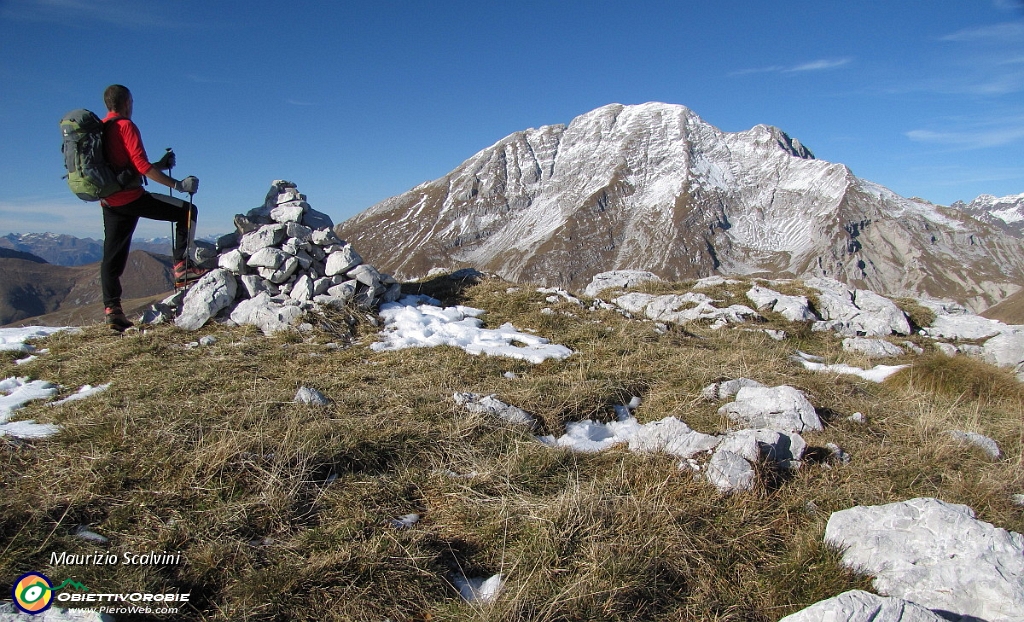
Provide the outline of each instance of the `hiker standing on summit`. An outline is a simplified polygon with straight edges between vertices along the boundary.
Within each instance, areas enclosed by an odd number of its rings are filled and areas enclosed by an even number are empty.
[[[175,286],[197,277],[206,271],[191,266],[186,252],[193,243],[197,210],[193,203],[168,195],[155,195],[144,190],[142,176],[180,192],[192,195],[198,191],[199,180],[193,175],[177,181],[162,171],[172,169],[176,158],[170,150],[157,162],[149,162],[138,127],[132,122],[133,99],[128,87],[112,84],[104,91],[104,100],[108,113],[104,120],[104,155],[114,171],[126,171],[128,179],[120,179],[123,189],[101,199],[104,228],[104,241],[101,268],[101,281],[106,323],[120,332],[134,325],[125,316],[121,306],[122,289],[120,280],[127,263],[132,236],[140,217],[175,223],[175,238],[172,243]]]

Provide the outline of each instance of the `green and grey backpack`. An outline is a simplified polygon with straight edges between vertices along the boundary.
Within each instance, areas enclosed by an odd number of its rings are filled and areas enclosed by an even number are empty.
[[[119,173],[112,169],[105,157],[103,145],[103,135],[104,123],[91,110],[79,109],[67,113],[60,122],[63,138],[62,150],[67,173],[66,178],[71,191],[79,198],[85,201],[97,201],[123,189],[141,186],[141,180],[137,174],[130,170]]]

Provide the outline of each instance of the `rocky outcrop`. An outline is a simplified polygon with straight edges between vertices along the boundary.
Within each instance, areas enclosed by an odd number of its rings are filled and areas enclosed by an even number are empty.
[[[720,407],[719,413],[736,422],[752,428],[764,428],[792,432],[822,431],[823,427],[814,407],[800,391],[790,386],[783,385],[775,387],[743,387],[736,393],[735,401]]]
[[[859,590],[852,590],[813,605],[798,612],[782,618],[777,622],[821,622],[825,621],[844,622],[948,622],[948,618],[941,617],[927,608],[902,599],[880,596]]]
[[[882,594],[908,600],[933,610],[995,622],[1007,622],[1024,619],[1024,536],[977,520],[971,508],[930,498],[921,498],[879,506],[859,506],[832,514],[826,526],[825,541],[843,551],[843,565],[874,576],[873,585]]]

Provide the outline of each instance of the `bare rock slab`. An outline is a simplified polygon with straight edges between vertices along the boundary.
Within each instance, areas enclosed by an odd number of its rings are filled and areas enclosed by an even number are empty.
[[[814,407],[800,391],[787,385],[783,385],[776,387],[758,387],[746,386],[739,389],[733,402],[726,404],[718,412],[747,428],[759,428],[790,432],[822,431],[823,427]]]
[[[934,611],[974,617],[989,622],[1024,621],[1024,536],[976,519],[973,510],[967,506],[948,503],[932,498],[918,498],[904,502],[875,506],[859,506],[832,514],[826,526],[825,542],[844,550],[842,561],[844,565],[875,576],[873,584],[878,593],[911,601]]]
[[[584,290],[584,295],[592,297],[597,296],[601,291],[611,288],[627,289],[648,281],[660,281],[661,279],[653,273],[647,271],[627,270],[619,270],[600,273],[594,276],[591,282]]]
[[[845,622],[949,622],[930,610],[917,604],[896,598],[880,596],[859,590],[852,590],[813,605],[798,612],[782,618],[779,622],[820,622],[824,621]]]
[[[237,292],[237,283],[235,277],[230,271],[221,268],[212,271],[203,276],[198,282],[189,289],[184,298],[181,315],[175,320],[176,326],[185,330],[199,330],[208,320],[233,303]]]

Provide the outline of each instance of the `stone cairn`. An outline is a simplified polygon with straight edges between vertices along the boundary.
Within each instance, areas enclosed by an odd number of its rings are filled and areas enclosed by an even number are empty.
[[[330,217],[311,208],[293,182],[278,180],[273,182],[263,205],[234,217],[236,232],[220,237],[215,245],[197,242],[195,258],[201,266],[212,269],[186,291],[177,293],[152,307],[143,315],[142,323],[157,324],[173,320],[180,329],[197,330],[213,317],[228,318],[237,325],[249,324],[257,326],[266,334],[292,328],[305,313],[323,306],[343,308],[353,305],[366,309],[397,300],[401,293],[400,283],[366,264],[352,246],[336,237]]]

